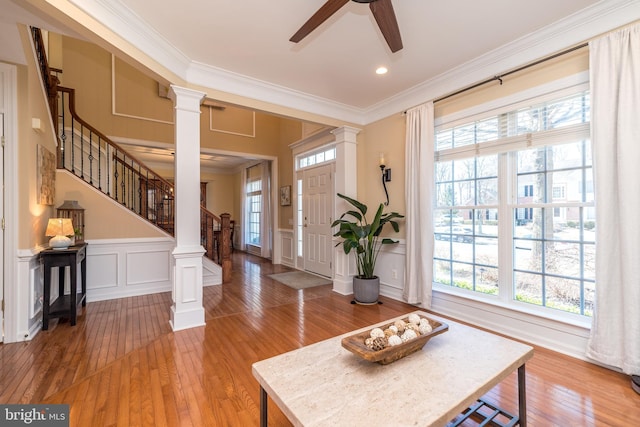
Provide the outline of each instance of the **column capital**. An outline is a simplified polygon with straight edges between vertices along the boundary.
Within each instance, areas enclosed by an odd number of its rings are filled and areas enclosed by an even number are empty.
[[[346,142],[350,142],[355,143],[357,134],[362,131],[361,129],[349,126],[343,126],[330,131],[335,137],[336,143]]]
[[[200,106],[206,94],[203,92],[174,85],[170,85],[169,97],[174,103],[176,109],[186,110],[200,113]]]

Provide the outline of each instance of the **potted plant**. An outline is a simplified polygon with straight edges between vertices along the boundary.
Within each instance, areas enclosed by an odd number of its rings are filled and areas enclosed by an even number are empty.
[[[353,250],[355,254],[358,274],[353,279],[354,296],[355,302],[363,304],[372,304],[377,303],[379,294],[379,277],[374,274],[377,258],[382,245],[399,243],[395,240],[379,236],[386,225],[390,224],[395,232],[399,232],[399,226],[395,220],[404,216],[396,212],[383,213],[384,206],[381,202],[373,219],[370,223],[366,217],[368,208],[365,204],[339,193],[338,197],[344,199],[357,210],[348,210],[332,223],[332,227],[339,226],[338,231],[333,235],[344,239],[335,246],[342,244],[345,254],[349,254]]]

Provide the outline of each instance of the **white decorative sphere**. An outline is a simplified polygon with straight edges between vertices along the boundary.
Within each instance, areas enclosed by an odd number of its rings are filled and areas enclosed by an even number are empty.
[[[406,323],[402,320],[396,320],[394,323],[395,327],[397,328],[399,333],[400,333],[404,332],[406,325]]]
[[[433,330],[432,329],[431,325],[427,322],[425,323],[421,323],[418,328],[419,328],[419,330],[420,334],[424,335],[429,333]]]
[[[419,315],[415,313],[413,313],[409,315],[408,318],[409,323],[411,323],[417,325],[419,324],[421,319]]]
[[[393,335],[389,337],[388,338],[388,345],[390,346],[394,346],[399,345],[403,343],[403,340],[397,335]]]
[[[417,338],[418,335],[417,335],[416,331],[415,331],[411,329],[407,329],[402,335],[401,338],[404,342]]]
[[[375,328],[370,331],[370,335],[372,338],[385,337],[385,335],[384,331],[380,328]]]

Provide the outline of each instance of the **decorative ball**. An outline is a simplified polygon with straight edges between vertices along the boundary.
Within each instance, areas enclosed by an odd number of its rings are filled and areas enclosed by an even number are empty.
[[[392,330],[391,328],[388,328],[384,330],[385,337],[388,338],[391,336],[397,335],[397,331]]]
[[[385,334],[381,328],[375,328],[370,331],[370,336],[373,338],[381,337],[385,337]]]
[[[398,334],[398,328],[394,325],[390,325],[388,329],[393,331],[395,333],[393,334]]]
[[[425,322],[427,323],[421,323],[418,328],[419,328],[419,330],[420,334],[424,335],[430,333],[432,330],[433,329],[429,322]]]
[[[393,335],[389,337],[387,341],[389,346],[394,346],[402,344],[403,342],[400,336],[396,335]]]
[[[373,339],[372,348],[373,351],[378,351],[384,349],[387,345],[387,339],[383,337],[377,337]]]
[[[419,315],[415,313],[413,313],[409,315],[408,318],[409,323],[417,325],[419,325],[421,319]]]
[[[404,342],[417,338],[418,335],[417,335],[416,331],[412,330],[413,329],[408,329],[402,334],[401,338]]]
[[[427,323],[425,324],[430,324],[429,320],[426,318],[421,318],[420,321],[420,325],[424,324]]]
[[[412,330],[416,332],[419,332],[419,326],[413,323],[408,323],[405,328],[405,332],[408,330]]]
[[[406,323],[402,320],[396,320],[394,323],[394,325],[398,330],[399,333],[403,333],[405,329],[406,325]]]
[[[367,348],[372,349],[373,343],[374,338],[369,337],[367,338],[366,338],[364,343]]]

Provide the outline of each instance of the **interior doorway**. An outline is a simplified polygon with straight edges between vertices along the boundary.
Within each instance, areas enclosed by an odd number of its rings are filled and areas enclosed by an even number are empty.
[[[331,229],[333,206],[333,186],[332,175],[334,164],[330,163],[325,165],[303,170],[303,190],[302,194],[303,204],[302,216],[303,220],[303,235],[304,269],[310,272],[328,277],[332,277],[332,236]]]

